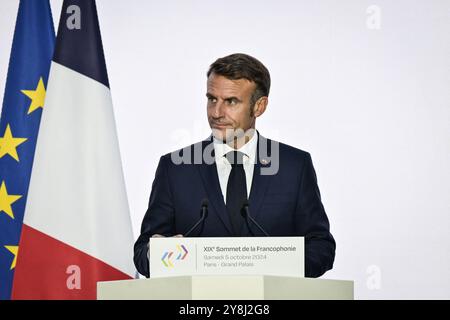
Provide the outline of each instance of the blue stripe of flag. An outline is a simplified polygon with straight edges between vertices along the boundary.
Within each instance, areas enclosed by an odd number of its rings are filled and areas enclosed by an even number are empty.
[[[97,13],[96,4],[95,0],[64,0],[59,23],[57,38],[53,60],[54,61],[66,67],[93,79],[103,84],[109,88],[109,84],[100,30]]]

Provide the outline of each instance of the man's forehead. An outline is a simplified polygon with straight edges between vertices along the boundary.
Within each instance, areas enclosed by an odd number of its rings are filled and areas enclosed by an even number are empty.
[[[229,93],[240,93],[248,90],[252,90],[255,85],[255,83],[248,80],[244,78],[233,80],[219,75],[211,74],[208,78],[207,84],[208,92],[217,91],[221,91]]]

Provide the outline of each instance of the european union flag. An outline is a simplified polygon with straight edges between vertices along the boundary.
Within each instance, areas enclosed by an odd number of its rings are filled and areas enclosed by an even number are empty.
[[[49,0],[21,0],[19,6],[11,53],[0,122],[0,299],[10,299],[15,267],[17,258],[20,253],[19,243],[28,189],[41,116],[44,105],[45,96],[50,64],[53,55],[55,36]]]

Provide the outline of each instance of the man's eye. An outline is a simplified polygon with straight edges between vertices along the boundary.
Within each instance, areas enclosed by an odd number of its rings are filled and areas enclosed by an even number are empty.
[[[237,104],[237,101],[234,99],[230,99],[232,100],[227,100],[227,103],[232,106],[233,106]]]
[[[216,98],[208,97],[208,101],[214,103],[218,100]]]

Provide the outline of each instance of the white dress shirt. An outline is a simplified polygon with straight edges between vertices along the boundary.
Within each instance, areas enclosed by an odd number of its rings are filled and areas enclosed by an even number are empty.
[[[215,161],[217,169],[219,181],[223,198],[226,204],[226,199],[227,187],[228,179],[232,168],[231,165],[225,156],[229,152],[235,151],[239,151],[244,154],[243,161],[243,167],[245,172],[246,178],[247,196],[249,197],[251,189],[255,161],[256,157],[258,136],[256,132],[255,132],[250,140],[244,145],[239,149],[235,150],[227,144],[219,140],[215,139],[214,140]]]

